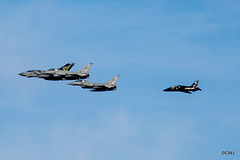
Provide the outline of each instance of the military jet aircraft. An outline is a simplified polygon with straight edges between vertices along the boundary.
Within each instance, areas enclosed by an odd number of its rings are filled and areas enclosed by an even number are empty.
[[[175,91],[182,92],[190,94],[193,94],[191,93],[199,90],[202,91],[199,87],[197,87],[199,81],[198,80],[196,81],[190,86],[185,86],[181,85],[173,86],[163,90],[164,91]],[[191,91],[193,92],[190,92]]]
[[[90,69],[93,64],[94,63],[90,63],[86,66],[80,70],[76,72],[73,72],[69,71],[74,64],[75,63],[69,63],[69,65],[66,64],[66,65],[58,69],[55,68],[47,70],[48,71],[40,70],[28,70],[30,71],[20,73],[19,75],[29,77],[27,78],[33,77],[42,78],[46,80],[69,80],[84,79],[89,77],[89,73],[88,73]]]
[[[47,71],[41,70],[28,70],[28,71],[20,73],[19,75],[24,76],[26,76],[28,78],[34,77],[38,77],[38,75],[42,74]],[[61,70],[68,71],[72,68],[75,63],[68,63],[58,69],[54,68],[48,70],[48,71],[51,70]]]
[[[70,85],[78,85],[85,89],[87,88],[88,89],[92,89],[94,90],[89,90],[94,92],[99,91],[111,91],[116,89],[117,87],[116,88],[116,83],[120,76],[121,75],[118,75],[116,76],[107,82],[103,83],[99,83],[89,82],[84,80],[74,81],[76,82],[67,83]]]

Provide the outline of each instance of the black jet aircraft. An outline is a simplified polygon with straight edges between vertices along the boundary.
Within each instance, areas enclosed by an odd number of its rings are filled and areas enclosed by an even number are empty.
[[[192,94],[192,92],[199,91],[197,90],[203,91],[197,86],[199,81],[198,80],[196,81],[190,86],[185,86],[181,85],[173,86],[163,90],[164,91],[175,91],[182,92],[190,94]]]

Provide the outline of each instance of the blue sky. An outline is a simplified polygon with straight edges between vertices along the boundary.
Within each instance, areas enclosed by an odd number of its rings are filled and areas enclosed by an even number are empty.
[[[240,13],[240,2],[235,0],[231,1],[216,0],[192,1],[158,1],[154,0],[142,1],[102,1],[0,1],[0,49],[1,57],[0,61],[2,66],[0,84],[0,159],[9,160],[50,160],[54,159],[63,160],[69,159],[76,160],[130,160],[134,159],[143,160],[147,159],[154,160],[164,159],[173,160],[212,160],[239,159],[240,153],[240,145],[238,141],[240,137],[239,83],[240,77],[239,71]],[[17,74],[30,69],[42,69],[57,68],[69,62],[76,62],[72,70],[77,71],[90,62],[94,63],[90,73],[89,81],[98,82],[105,82],[117,74],[121,74],[117,92],[93,93],[74,86],[67,85],[67,81],[53,82],[40,79],[27,79]],[[191,85],[195,80],[199,80],[199,86],[204,92],[196,92],[191,95],[180,93],[165,93],[161,91],[172,85],[178,84]],[[224,156],[220,153],[224,150],[236,151],[234,156]]]

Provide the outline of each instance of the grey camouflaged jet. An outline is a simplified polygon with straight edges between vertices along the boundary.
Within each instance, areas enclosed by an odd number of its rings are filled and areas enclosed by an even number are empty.
[[[88,73],[90,69],[93,64],[94,63],[90,63],[86,66],[80,70],[76,72],[73,72],[69,71],[72,67],[75,64],[73,63],[69,63],[64,66],[58,69],[55,68],[47,70],[48,71],[40,70],[28,70],[30,71],[20,73],[19,75],[28,77],[29,78],[33,77],[42,78],[46,80],[56,80],[54,81],[61,80],[72,80],[81,79],[85,79],[89,77],[89,73]]]
[[[20,73],[19,75],[24,76],[28,78],[35,77],[39,77],[37,76],[43,73],[47,71],[41,70],[28,70],[28,71]],[[68,63],[58,69],[54,68],[48,70],[48,71],[51,70],[61,70],[68,71],[73,67],[75,63]]]
[[[94,92],[107,91],[111,91],[116,89],[117,88],[116,85],[118,78],[119,80],[120,75],[118,75],[116,76],[107,82],[103,83],[87,82],[89,81],[81,80],[69,83],[67,84],[72,85],[76,85],[80,86],[85,89],[92,89],[94,90],[89,90]]]
[[[191,93],[199,90],[202,91],[199,87],[197,87],[199,81],[198,80],[196,81],[190,86],[182,86],[184,85],[173,86],[163,90],[164,91],[175,91],[182,92],[190,94],[193,94]],[[193,92],[190,92],[191,91]]]

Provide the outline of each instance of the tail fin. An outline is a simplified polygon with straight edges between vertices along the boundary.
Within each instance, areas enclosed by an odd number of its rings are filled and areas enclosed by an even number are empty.
[[[198,80],[194,82],[191,86],[192,87],[196,88],[198,84],[199,81]]]
[[[90,70],[93,64],[94,63],[89,63],[89,64],[77,72],[84,74],[85,73],[87,73],[88,75],[89,70]]]
[[[68,63],[66,64],[57,70],[69,71],[72,67],[73,67],[75,63]]]
[[[116,85],[118,78],[119,80],[120,75],[118,75],[116,76],[110,80],[105,83],[107,85]]]

